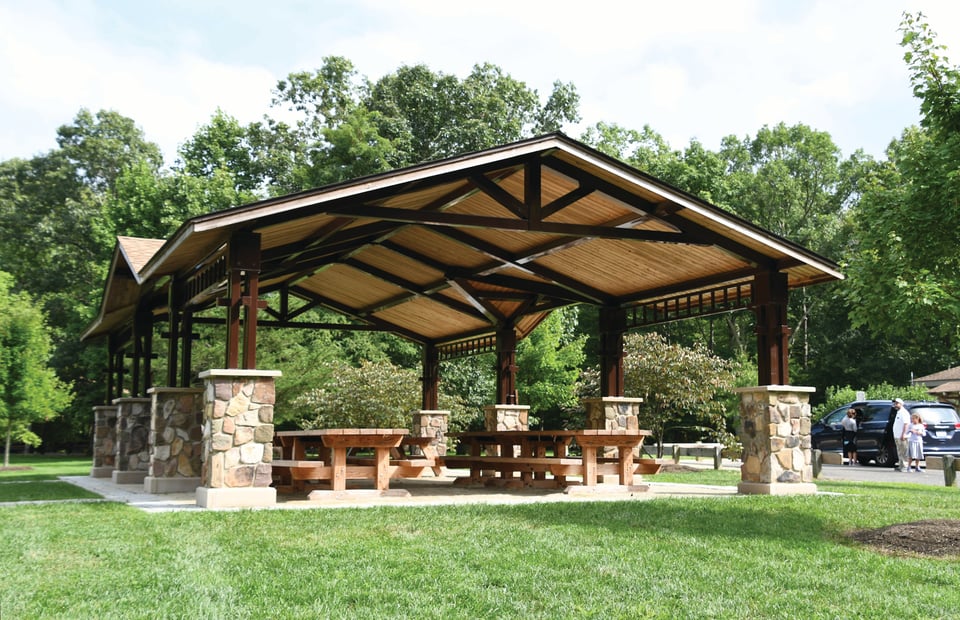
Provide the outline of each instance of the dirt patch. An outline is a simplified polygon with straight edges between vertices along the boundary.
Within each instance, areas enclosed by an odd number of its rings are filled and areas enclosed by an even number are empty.
[[[670,463],[662,463],[659,473],[679,473],[696,472],[701,470],[695,467]]]
[[[34,469],[30,466],[5,466],[7,467],[0,466],[0,472],[15,471],[25,471]]]
[[[877,529],[856,531],[848,535],[854,540],[884,552],[899,555],[917,555],[931,557],[960,557],[960,520],[924,520],[910,523],[896,524]]]

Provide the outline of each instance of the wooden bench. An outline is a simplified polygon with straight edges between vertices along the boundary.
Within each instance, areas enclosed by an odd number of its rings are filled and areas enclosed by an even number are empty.
[[[425,458],[411,458],[391,458],[388,462],[388,470],[391,478],[420,478],[424,470],[429,469],[435,472],[441,467],[437,459]],[[347,465],[356,465],[375,466],[375,461],[374,457],[364,456],[347,456]]]
[[[554,457],[468,456],[444,456],[444,464],[449,468],[459,468],[470,469],[470,477],[456,479],[457,484],[477,484],[525,487],[561,488],[569,485],[568,476],[576,476],[585,477],[586,473],[582,459],[578,457]],[[619,459],[597,458],[595,473],[598,476],[619,476],[621,466]],[[633,462],[631,474],[656,473],[648,470],[645,463]],[[552,479],[536,478],[530,474],[547,473],[553,475]],[[520,478],[513,477],[515,473],[520,473]]]
[[[285,488],[287,481],[294,491],[303,490],[305,481],[329,481],[331,490],[341,492],[345,490],[347,479],[371,479],[377,491],[386,491],[393,471],[389,463],[391,449],[399,447],[406,433],[405,429],[360,428],[356,429],[330,429],[295,431],[279,431],[274,435],[279,439],[284,457],[273,461],[272,466],[282,471],[278,472],[278,488]],[[347,464],[347,454],[349,449],[373,449],[372,464]],[[312,460],[305,458],[308,446],[315,446],[319,442],[323,448],[324,459]],[[329,463],[325,458],[329,454]]]
[[[714,461],[714,469],[720,469],[722,461],[722,451],[725,445],[721,443],[709,443],[698,442],[694,443],[663,443],[664,449],[671,448],[673,459],[675,464],[679,464],[680,458],[682,454],[700,456],[705,456],[712,457]]]
[[[582,476],[582,486],[595,487],[598,482],[598,476],[611,474],[617,476],[621,486],[631,486],[638,466],[633,460],[633,452],[651,432],[644,430],[583,429],[578,430],[490,431],[475,431],[452,434],[469,452],[468,456],[447,456],[444,463],[449,467],[469,467],[470,478],[458,479],[457,483],[505,484],[509,486],[527,486],[564,487],[568,485],[566,476]],[[618,449],[616,463],[598,462],[598,452],[611,447]],[[581,448],[581,456],[577,458],[568,456],[568,447],[574,442]],[[553,479],[547,479],[547,473],[554,475]],[[520,479],[516,480],[515,473],[520,473]],[[554,456],[546,456],[551,450]]]
[[[281,492],[300,492],[304,491],[309,481],[330,481],[333,476],[332,466],[324,461],[314,460],[274,459],[271,464],[273,468],[276,481],[275,485]]]
[[[582,462],[581,458],[565,457],[523,457],[482,455],[478,456],[447,456],[443,458],[445,467],[470,469],[470,477],[456,479],[455,484],[484,484],[489,486],[561,488],[567,484],[566,475],[582,475]],[[536,477],[533,475],[551,473],[555,478]],[[516,478],[513,474],[519,474],[521,478]]]

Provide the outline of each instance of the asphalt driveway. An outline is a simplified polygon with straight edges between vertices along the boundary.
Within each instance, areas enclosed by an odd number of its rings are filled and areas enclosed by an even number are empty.
[[[910,472],[903,473],[889,467],[866,466],[858,465],[853,466],[830,464],[823,464],[818,480],[842,480],[851,481],[909,483],[941,486],[945,486],[944,472],[940,470],[930,469],[918,473]]]

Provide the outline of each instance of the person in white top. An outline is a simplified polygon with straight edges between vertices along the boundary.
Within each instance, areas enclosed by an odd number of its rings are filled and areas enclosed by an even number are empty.
[[[893,425],[892,432],[898,455],[898,466],[900,472],[908,472],[909,455],[908,450],[908,433],[910,425],[910,414],[904,405],[904,401],[897,397],[893,402],[893,406],[896,413]]]
[[[908,442],[909,456],[908,471],[921,472],[920,461],[924,459],[922,439],[926,434],[925,425],[920,414],[913,414],[911,417],[911,423],[908,428]]]

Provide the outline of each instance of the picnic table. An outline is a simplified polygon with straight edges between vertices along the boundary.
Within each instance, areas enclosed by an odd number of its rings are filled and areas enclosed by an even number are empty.
[[[470,475],[455,482],[462,484],[487,484],[511,486],[564,487],[572,484],[566,479],[570,476],[580,476],[584,486],[596,486],[601,475],[617,475],[620,485],[632,485],[637,468],[632,454],[651,433],[646,430],[618,430],[584,429],[578,430],[490,431],[475,431],[450,434],[464,444],[470,454],[444,457],[445,466],[468,468]],[[608,446],[617,448],[617,458],[607,459],[599,455]],[[569,455],[569,448],[574,443],[580,447],[581,453],[579,457]]]
[[[291,431],[280,431],[275,434],[281,447],[282,457],[273,461],[273,467],[280,470],[281,486],[303,491],[306,481],[327,481],[333,491],[345,491],[347,479],[371,479],[377,491],[387,491],[391,477],[416,477],[426,468],[431,468],[439,476],[440,462],[431,444],[433,438],[411,437],[406,429],[386,428],[352,428]],[[350,450],[371,450],[375,453],[370,457],[354,457],[349,455]],[[403,448],[415,448],[421,451],[419,455],[405,453]]]

